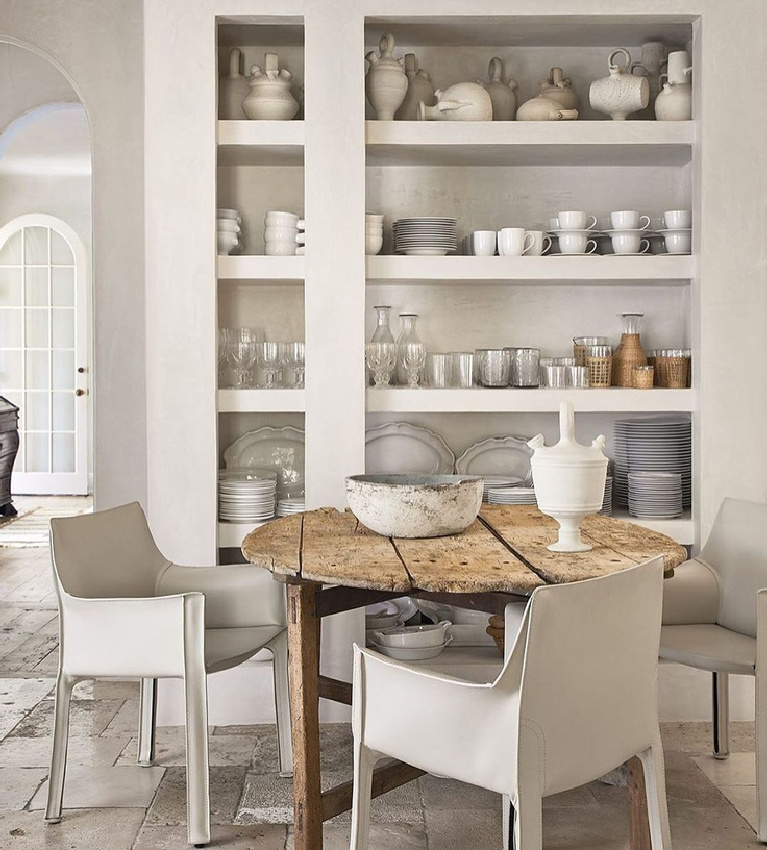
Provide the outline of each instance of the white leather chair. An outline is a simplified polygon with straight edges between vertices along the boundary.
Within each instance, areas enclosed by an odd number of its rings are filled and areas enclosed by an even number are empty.
[[[594,780],[638,754],[645,770],[653,850],[670,850],[662,749],[657,714],[657,654],[661,615],[662,558],[613,575],[571,584],[541,587],[532,594],[522,625],[497,680],[489,684],[475,684],[400,663],[355,646],[353,717],[355,767],[351,850],[367,850],[373,764],[384,755],[397,758],[425,771],[471,783],[509,797],[514,807],[514,850],[541,850],[542,798]],[[515,632],[514,606],[507,607],[508,635]]]
[[[280,770],[281,775],[292,775],[288,690],[285,593],[266,571],[249,566],[203,568],[175,566],[157,549],[140,504],[134,503],[80,517],[51,520],[50,540],[60,617],[60,646],[52,758],[45,820],[53,824],[61,820],[71,691],[77,680],[101,677],[141,677],[138,763],[144,767],[153,763],[154,753],[157,678],[179,677],[185,680],[187,769],[188,843],[202,846],[210,841],[206,674],[234,667],[264,648],[273,654]]]
[[[707,541],[699,556],[682,564],[664,584],[663,613],[660,652],[662,658],[713,673],[713,755],[725,759],[729,753],[728,716],[728,678],[730,674],[756,676],[756,720],[757,832],[760,842],[767,842],[767,780],[758,782],[767,767],[767,549],[763,540],[767,525],[767,505],[728,498],[721,505]]]

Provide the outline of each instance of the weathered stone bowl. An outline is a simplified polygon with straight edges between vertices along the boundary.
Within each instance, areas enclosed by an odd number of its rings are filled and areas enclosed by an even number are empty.
[[[481,477],[466,475],[431,475],[387,474],[383,475],[359,475],[346,477],[347,496],[352,512],[363,525],[381,535],[406,538],[428,538],[456,534],[465,530],[477,517],[482,503],[483,481]]]

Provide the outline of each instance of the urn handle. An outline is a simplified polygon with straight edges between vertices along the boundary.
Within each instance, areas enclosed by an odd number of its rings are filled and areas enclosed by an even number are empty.
[[[491,82],[503,82],[503,62],[501,58],[497,56],[491,58],[488,68],[488,77]]]
[[[395,46],[395,41],[392,33],[386,33],[382,35],[379,45],[379,50],[382,57],[391,57]]]
[[[559,414],[560,422],[560,442],[570,442],[574,441],[574,410],[573,405],[569,402],[561,402]]]
[[[416,55],[413,53],[409,53],[405,55],[404,59],[405,65],[404,63],[405,70],[408,76],[417,74],[419,69]]]
[[[241,76],[242,58],[242,54],[240,48],[235,47],[230,51],[229,62],[229,77],[233,78]]]
[[[622,68],[613,60],[617,55],[622,54],[625,59],[625,66],[623,67],[623,71],[628,71],[631,65],[631,56],[629,51],[625,48],[616,48],[609,54],[608,63],[610,70]]]

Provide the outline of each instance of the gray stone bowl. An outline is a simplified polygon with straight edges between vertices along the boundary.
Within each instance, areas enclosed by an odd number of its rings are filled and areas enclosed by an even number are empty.
[[[345,481],[348,501],[353,513],[362,524],[381,535],[405,538],[428,538],[456,534],[465,530],[477,517],[482,503],[483,481],[481,477],[466,475],[436,475],[387,474],[383,475],[359,475],[347,477]]]

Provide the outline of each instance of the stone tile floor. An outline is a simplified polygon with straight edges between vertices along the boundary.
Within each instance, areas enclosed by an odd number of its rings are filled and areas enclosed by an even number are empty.
[[[138,684],[131,682],[83,682],[75,690],[63,821],[47,827],[42,820],[49,757],[57,647],[56,606],[46,548],[0,548],[0,850],[39,850],[161,850],[186,847],[186,811],[183,731],[171,726],[158,730],[158,767],[146,769],[135,767]],[[663,724],[673,845],[676,850],[734,850],[758,846],[752,826],[755,819],[753,724],[733,724],[731,759],[723,762],[710,758],[707,723]],[[291,850],[291,782],[276,776],[276,738],[272,727],[211,727],[210,745],[213,845],[236,850]],[[495,794],[429,775],[376,800],[372,811],[371,850],[468,850],[501,846],[500,801]],[[544,850],[624,850],[628,845],[626,789],[597,782],[543,801]],[[346,725],[324,726],[322,765],[327,783],[351,776],[351,733]],[[325,826],[326,848],[336,850],[349,847],[348,813]]]

